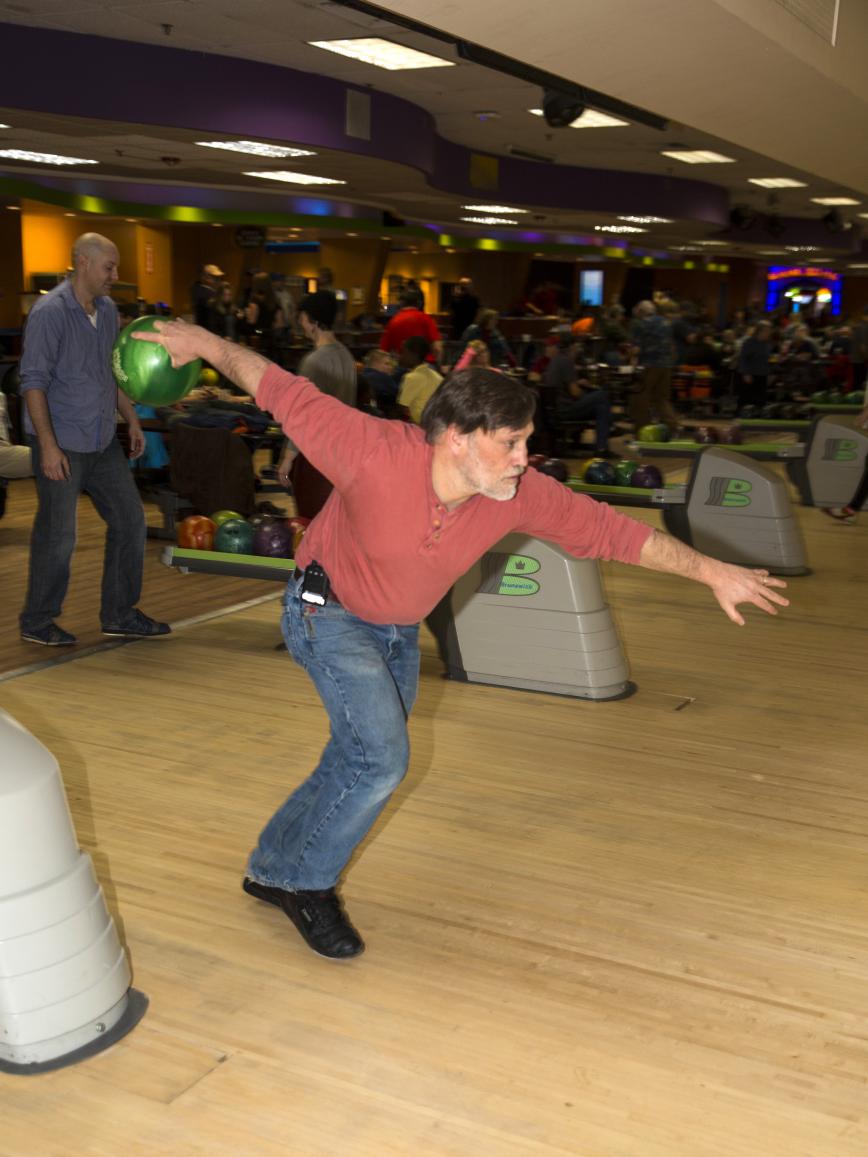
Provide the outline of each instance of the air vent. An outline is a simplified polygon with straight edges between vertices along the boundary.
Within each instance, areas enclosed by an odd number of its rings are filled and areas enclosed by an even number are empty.
[[[794,17],[833,46],[836,46],[840,0],[776,0],[776,2]]]

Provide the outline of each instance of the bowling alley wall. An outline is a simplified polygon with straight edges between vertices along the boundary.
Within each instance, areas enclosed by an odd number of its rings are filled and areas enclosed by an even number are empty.
[[[436,313],[440,308],[440,288],[468,275],[483,303],[505,313],[533,287],[532,267],[536,254],[524,251],[442,248],[434,238],[371,235],[343,236],[325,232],[319,237],[319,249],[299,252],[269,252],[264,247],[247,249],[236,244],[236,226],[121,218],[67,211],[58,206],[24,199],[13,209],[0,205],[0,328],[15,328],[21,324],[21,294],[31,291],[33,273],[62,273],[69,268],[72,242],[84,231],[99,231],[113,239],[120,252],[119,301],[139,296],[150,302],[165,301],[181,314],[189,311],[189,291],[203,264],[218,264],[225,272],[226,278],[240,293],[247,271],[255,269],[313,280],[322,266],[332,269],[335,287],[349,292],[348,316],[375,312],[378,297],[386,300],[389,277],[414,278],[424,293],[426,309]],[[713,321],[765,296],[766,263],[747,258],[729,258],[727,273],[662,266],[649,267],[651,291],[666,290],[676,297],[704,304]],[[844,276],[841,320],[854,319],[868,303],[868,277]],[[630,265],[624,261],[605,259],[592,265],[604,271],[604,302],[619,299]],[[578,303],[578,276],[590,263],[565,258],[573,273],[574,299]]]

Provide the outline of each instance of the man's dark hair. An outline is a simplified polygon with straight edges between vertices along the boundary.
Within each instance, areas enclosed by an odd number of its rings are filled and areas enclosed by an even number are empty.
[[[407,338],[402,344],[402,348],[410,354],[420,364],[425,361],[429,354],[431,349],[431,344],[424,336],[418,335],[414,335]]]
[[[337,313],[337,299],[335,293],[330,290],[319,290],[314,293],[304,295],[300,300],[297,307],[299,313],[304,312],[311,320],[325,330],[332,330]]]
[[[404,288],[399,295],[399,305],[403,308],[410,308],[421,309],[420,292],[418,289],[410,288]]]
[[[461,433],[468,434],[480,428],[487,433],[504,428],[515,430],[521,429],[532,420],[536,404],[536,395],[532,389],[488,368],[470,368],[453,373],[431,396],[422,412],[420,424],[425,431],[427,443],[434,443],[450,425],[455,425]]]

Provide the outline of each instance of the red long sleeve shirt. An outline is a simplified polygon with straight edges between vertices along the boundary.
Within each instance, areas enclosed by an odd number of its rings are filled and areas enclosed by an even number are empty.
[[[302,569],[315,559],[326,570],[337,598],[354,615],[376,624],[413,624],[429,613],[453,584],[485,552],[510,532],[520,532],[558,544],[575,557],[594,557],[636,563],[651,528],[567,488],[532,468],[521,477],[515,498],[502,502],[476,495],[449,512],[439,500],[432,485],[432,449],[419,426],[375,418],[322,393],[306,379],[271,366],[262,378],[256,402],[274,415],[307,459],[334,483],[334,490],[320,513],[310,525],[295,559]]]

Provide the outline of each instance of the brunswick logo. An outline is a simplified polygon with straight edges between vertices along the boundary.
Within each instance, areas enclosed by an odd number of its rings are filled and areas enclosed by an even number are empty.
[[[715,476],[710,481],[708,497],[705,504],[709,505],[734,508],[739,507],[745,507],[751,504],[750,492],[753,484],[746,480]]]
[[[481,559],[482,579],[477,592],[507,596],[532,596],[540,590],[540,584],[529,576],[541,570],[539,561],[529,556],[517,555],[509,555],[497,552],[489,552]]]
[[[849,462],[856,459],[858,452],[857,442],[851,439],[844,439],[830,438],[825,440],[823,460],[828,461]]]

